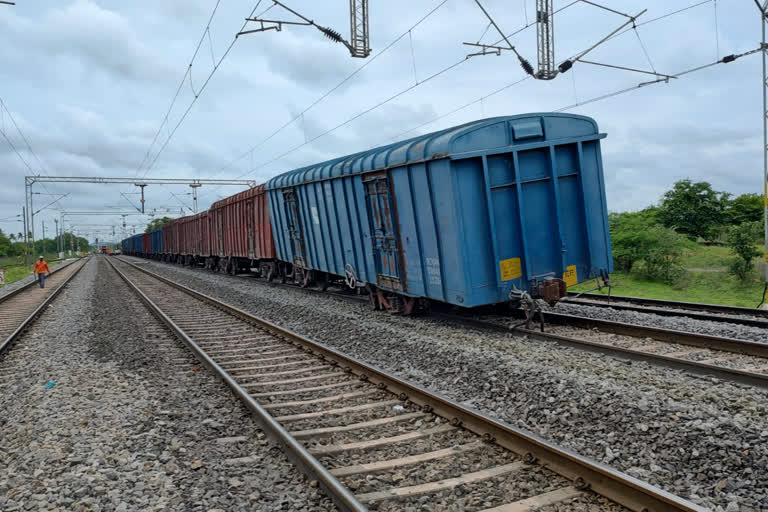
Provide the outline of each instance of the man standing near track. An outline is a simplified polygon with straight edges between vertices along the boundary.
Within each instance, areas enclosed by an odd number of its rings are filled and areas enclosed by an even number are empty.
[[[37,278],[40,288],[45,288],[45,282],[46,274],[49,275],[51,273],[47,263],[42,255],[41,255],[36,263],[35,263],[33,271],[37,276]]]

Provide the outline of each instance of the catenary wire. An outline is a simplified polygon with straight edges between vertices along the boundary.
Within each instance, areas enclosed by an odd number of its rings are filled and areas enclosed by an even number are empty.
[[[136,172],[137,177],[142,170],[149,158],[150,153],[162,131],[163,127],[166,126],[169,117],[187,78],[187,75],[191,73],[191,68],[204,40],[221,2],[221,0],[217,0],[207,22],[206,26],[195,49],[184,74],[181,79],[169,106],[143,158]]]
[[[201,86],[197,94],[192,100],[189,105],[173,128],[164,142],[147,167],[142,177],[145,177],[152,169],[162,153],[168,145],[178,129],[184,121],[206,87],[227,56],[238,40],[238,36],[235,36],[225,51],[214,66]],[[251,11],[248,17],[252,17],[258,5]],[[242,31],[248,22],[246,21],[238,32]]]
[[[327,130],[314,137],[308,141],[293,147],[240,175],[236,178],[241,178],[252,174],[258,170],[277,161],[328,134],[344,126],[370,112],[386,104],[408,92],[420,85],[456,67],[467,60],[466,59],[455,63],[437,72],[421,82],[406,88],[384,100]],[[691,6],[661,16],[644,24],[648,24],[651,21],[657,21],[678,13],[683,12],[692,7]],[[578,0],[563,7],[556,12],[560,11],[580,1]],[[479,99],[469,103],[472,104],[476,103],[481,100]],[[709,2],[714,0],[706,0],[699,4]],[[509,84],[501,89],[507,88],[513,84]],[[683,73],[693,72],[690,70]],[[629,88],[630,90],[637,87]],[[632,30],[631,26],[628,30]],[[522,30],[528,27],[524,27]],[[470,105],[466,105],[465,108]]]
[[[442,0],[410,27],[389,43],[379,52],[375,54],[368,59],[361,65],[344,78],[337,84],[323,94],[298,114],[275,130],[269,135],[254,146],[244,152],[217,171],[216,175],[227,169],[261,147],[270,140],[280,133],[286,128],[301,118],[301,117],[328,97],[357,75],[381,56],[385,54],[400,41],[448,2],[448,0]],[[211,193],[219,188],[211,189]]]
[[[256,145],[243,153],[234,160],[227,164],[218,171],[217,175],[237,162],[246,156],[252,155],[254,151],[262,146],[287,127],[293,123],[302,115],[322,101],[349,80],[357,74],[379,56],[383,54],[424,21],[447,2],[447,0],[443,0],[405,32],[391,42],[380,52],[374,56],[360,67],[323,95],[317,100],[298,115],[294,117]],[[525,25],[505,37],[509,38],[518,34],[534,25],[536,23],[526,23]],[[576,4],[581,2],[581,0],[574,0],[556,10],[553,14],[556,14]],[[239,177],[244,176],[261,167],[259,166],[246,173],[240,175]],[[500,43],[504,40],[503,38],[493,44],[495,45]],[[212,193],[221,187],[216,187],[210,191]],[[207,193],[207,191],[200,194],[201,196]]]

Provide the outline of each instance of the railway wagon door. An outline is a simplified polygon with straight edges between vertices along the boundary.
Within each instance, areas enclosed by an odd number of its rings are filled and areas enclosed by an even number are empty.
[[[376,172],[365,176],[363,181],[365,186],[367,207],[372,236],[372,242],[377,275],[377,284],[383,288],[396,291],[403,291],[404,287],[401,278],[401,260],[389,178],[386,172]]]
[[[255,259],[255,218],[254,199],[250,197],[245,203],[246,229],[246,240],[248,259]]]
[[[293,249],[294,259],[293,264],[300,268],[306,268],[305,248],[300,219],[297,201],[294,189],[285,189],[283,193],[287,225]]]

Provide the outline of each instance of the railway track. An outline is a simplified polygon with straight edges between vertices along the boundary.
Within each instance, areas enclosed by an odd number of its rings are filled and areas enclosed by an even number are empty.
[[[680,369],[699,375],[711,375],[719,378],[762,387],[768,386],[768,329],[765,343],[688,332],[591,318],[578,315],[546,311],[545,316],[550,333],[520,328],[515,330],[536,340],[557,343],[601,353],[616,355],[630,359],[644,361],[660,366]],[[437,308],[432,314],[448,321],[501,332],[510,332],[510,324],[514,322],[507,316],[499,315],[475,316],[453,312],[445,312]],[[277,287],[286,286],[312,294],[321,293],[352,302],[368,302],[367,298],[343,291],[330,290],[325,291],[288,284],[272,283],[259,279],[253,279],[260,284]],[[512,316],[519,319],[524,317],[522,311],[513,311]]]
[[[433,510],[460,506],[462,510],[524,511],[568,502],[591,506],[590,510],[704,510],[694,504],[556,446],[536,436],[497,421],[352,358],[122,260],[108,259],[120,276],[165,324],[175,332],[205,365],[219,375],[254,414],[267,433],[283,445],[291,459],[327,492],[341,510],[417,510],[429,503]],[[253,464],[246,456],[232,463]]]
[[[768,327],[768,310],[731,306],[652,299],[622,296],[610,296],[592,293],[581,293],[569,292],[565,303],[604,307],[609,307],[619,310],[658,314],[664,316],[682,316],[695,319],[714,321],[720,321],[759,327]]]
[[[9,349],[18,337],[53,300],[88,261],[84,259],[56,267],[46,280],[45,287],[41,290],[35,280],[5,295],[0,298],[0,358]]]
[[[548,311],[545,315],[549,333],[519,328],[515,331],[537,341],[552,342],[598,353],[612,355],[627,359],[642,361],[659,366],[675,368],[698,375],[711,376],[744,384],[763,387],[768,386],[768,344],[751,341],[610,321]],[[473,311],[465,314],[444,310],[438,307],[430,314],[446,321],[477,328],[509,333],[512,321],[508,312],[503,315],[493,314],[479,314]],[[275,287],[287,287],[310,294],[322,294],[353,302],[368,302],[367,297],[330,289],[324,291],[257,279],[251,279],[260,285]],[[512,311],[512,318],[522,318],[522,311]]]

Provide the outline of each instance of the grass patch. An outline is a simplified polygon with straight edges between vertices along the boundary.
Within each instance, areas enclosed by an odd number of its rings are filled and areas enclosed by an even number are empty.
[[[15,258],[11,258],[14,260],[12,264],[14,266],[8,266],[2,265],[5,272],[5,284],[7,285],[25,278],[32,275],[32,265],[15,265]],[[61,263],[60,261],[52,262],[46,259],[49,263],[49,267],[52,269]],[[4,261],[9,258],[3,258]],[[4,286],[0,286],[1,289]]]
[[[611,275],[612,295],[620,295],[656,299],[728,305],[755,308],[760,301],[764,285],[761,279],[755,277],[747,282],[742,282],[730,274],[720,273],[687,272],[685,277],[678,283],[672,285],[646,280],[636,275],[618,272]],[[571,291],[585,291],[594,287],[594,280],[568,289]],[[603,290],[597,293],[607,294],[607,288]]]
[[[764,287],[764,281],[755,271],[748,281],[741,281],[727,272],[686,272],[682,278],[672,285],[646,279],[634,273],[615,272],[611,277],[612,285],[612,294],[656,299],[717,304],[754,308],[760,302]],[[693,249],[686,250],[680,261],[681,265],[687,269],[727,270],[727,260],[733,257],[727,247],[698,245]],[[570,291],[585,291],[594,287],[594,280],[568,289]],[[755,259],[755,268],[759,268],[758,262],[763,260],[761,256]],[[599,293],[607,294],[607,289]]]
[[[685,250],[680,260],[681,265],[688,270],[692,268],[699,269],[727,270],[728,266],[727,260],[733,257],[727,247],[717,246],[703,246],[699,245],[694,249]]]

